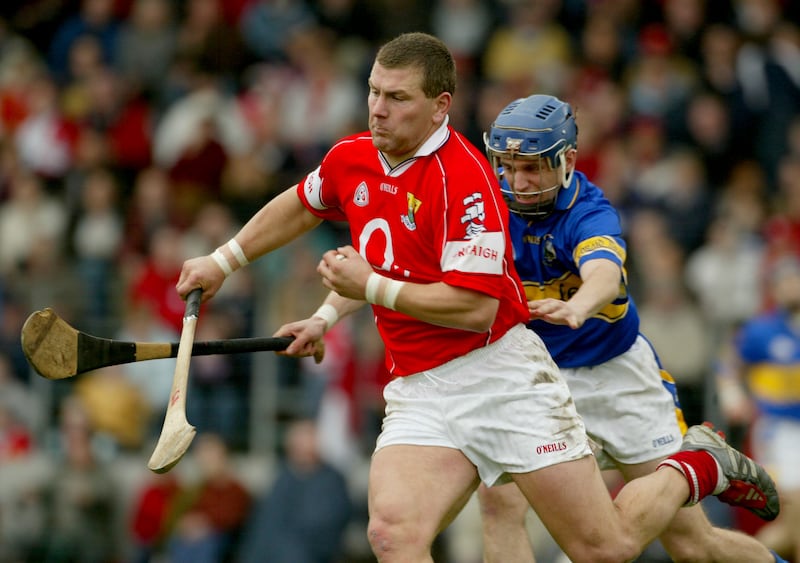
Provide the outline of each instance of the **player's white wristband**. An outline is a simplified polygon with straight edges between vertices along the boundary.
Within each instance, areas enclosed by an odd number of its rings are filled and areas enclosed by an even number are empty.
[[[233,271],[228,260],[222,253],[218,248],[211,255],[211,256],[224,273],[226,278],[230,275]]]
[[[374,272],[370,274],[365,287],[365,298],[367,302],[385,307],[394,310],[396,302],[399,292],[406,283],[386,277]]]
[[[227,245],[238,262],[240,267],[243,267],[249,264],[249,261],[245,255],[242,248],[236,240],[232,238],[228,241]]]
[[[329,304],[324,304],[319,307],[317,311],[313,313],[312,317],[318,317],[326,321],[327,326],[326,331],[328,330],[338,321],[339,317],[338,313],[336,309],[333,305]]]

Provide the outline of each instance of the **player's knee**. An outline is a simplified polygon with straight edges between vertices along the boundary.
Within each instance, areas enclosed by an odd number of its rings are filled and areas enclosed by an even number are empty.
[[[383,563],[391,563],[397,561],[404,561],[413,560],[430,551],[430,545],[433,541],[424,537],[414,525],[406,525],[398,521],[391,521],[375,516],[371,516],[369,522],[367,531],[369,544],[377,560]]]

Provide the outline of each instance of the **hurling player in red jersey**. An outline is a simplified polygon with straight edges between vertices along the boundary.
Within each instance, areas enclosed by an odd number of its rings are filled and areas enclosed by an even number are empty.
[[[369,131],[339,140],[328,152],[317,169],[265,205],[229,242],[211,254],[186,261],[176,288],[182,298],[198,286],[207,300],[218,291],[227,275],[328,220],[348,221],[353,245],[326,252],[317,268],[331,293],[313,317],[283,326],[276,334],[296,336],[286,354],[311,355],[327,329],[339,319],[369,302],[386,349],[386,366],[395,377],[385,388],[386,413],[370,466],[368,539],[378,561],[431,562],[431,543],[463,507],[481,481],[490,486],[514,480],[572,561],[629,561],[665,527],[684,503],[729,489],[729,466],[719,473],[715,457],[721,450],[713,440],[707,451],[680,451],[674,463],[691,468],[692,482],[671,466],[627,485],[613,503],[592,456],[586,433],[563,378],[539,337],[525,326],[528,315],[523,288],[514,268],[505,205],[486,157],[447,124],[457,74],[452,56],[441,40],[423,33],[407,33],[388,42],[378,52],[369,77]],[[753,463],[737,452],[722,451],[737,461]],[[769,493],[770,509],[777,514],[777,497]]]

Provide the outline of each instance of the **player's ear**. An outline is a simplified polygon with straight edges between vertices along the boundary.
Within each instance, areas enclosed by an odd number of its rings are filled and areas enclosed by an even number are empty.
[[[566,151],[565,156],[565,161],[567,172],[574,171],[576,166],[577,158],[577,148],[571,148]]]
[[[434,99],[435,112],[433,116],[433,120],[436,125],[441,125],[449,111],[452,101],[452,94],[448,92],[443,92]]]

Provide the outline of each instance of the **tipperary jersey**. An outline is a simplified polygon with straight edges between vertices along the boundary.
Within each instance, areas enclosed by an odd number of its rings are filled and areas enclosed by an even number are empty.
[[[374,146],[368,132],[344,138],[331,148],[317,169],[306,176],[298,185],[299,198],[311,212],[323,219],[348,222],[354,248],[382,275],[398,280],[426,284],[441,282],[487,294],[501,301],[492,329],[484,334],[429,324],[381,306],[373,305],[376,324],[385,344],[387,367],[392,375],[404,376],[432,368],[495,341],[514,325],[526,322],[528,315],[521,283],[514,272],[508,229],[507,211],[488,163],[478,150],[445,123],[419,150],[415,156],[392,168]]]
[[[575,171],[570,187],[559,190],[554,211],[544,219],[532,221],[510,212],[510,226],[514,250],[515,266],[522,280],[528,300],[552,298],[567,301],[582,284],[579,267],[587,261],[600,258],[608,259],[618,264],[622,272],[617,298],[578,329],[550,323],[539,319],[529,322],[528,326],[541,336],[558,366],[571,368],[598,365],[628,350],[638,336],[639,318],[633,302],[628,293],[624,267],[626,247],[622,238],[619,216],[598,187],[588,181],[585,175]]]
[[[781,310],[758,316],[744,324],[736,338],[736,346],[741,357],[748,366],[748,385],[761,413],[800,420],[800,334],[791,326],[789,315]]]

